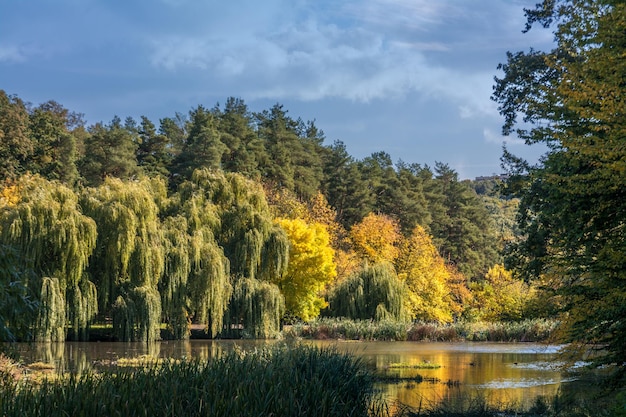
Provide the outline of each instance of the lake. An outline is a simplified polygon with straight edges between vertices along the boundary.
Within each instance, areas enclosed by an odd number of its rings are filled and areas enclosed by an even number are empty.
[[[561,384],[571,381],[573,377],[557,367],[558,346],[522,343],[476,343],[377,342],[339,341],[303,341],[303,343],[326,347],[330,346],[362,358],[370,367],[380,374],[398,377],[397,382],[378,384],[382,394],[391,404],[398,402],[414,407],[429,405],[442,401],[453,402],[466,402],[479,396],[493,404],[514,404],[528,407],[537,396],[550,396],[555,394]],[[276,341],[230,340],[190,340],[186,341],[164,341],[150,344],[114,342],[94,342],[38,343],[19,346],[26,363],[38,361],[54,364],[59,372],[81,371],[102,366],[114,365],[119,358],[132,358],[144,355],[166,358],[214,358],[238,346],[243,349],[253,349],[271,345]],[[406,380],[417,375],[423,376],[424,382],[417,383]]]

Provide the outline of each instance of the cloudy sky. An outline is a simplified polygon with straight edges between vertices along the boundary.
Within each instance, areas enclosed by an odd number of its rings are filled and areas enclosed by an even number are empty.
[[[252,111],[262,111],[280,102],[292,117],[313,120],[325,133],[328,144],[341,139],[350,154],[359,159],[379,151],[387,151],[394,161],[432,165],[437,161],[448,163],[463,178],[499,173],[503,140],[500,134],[501,120],[495,104],[489,100],[498,63],[505,61],[506,50],[549,49],[553,37],[548,31],[535,29],[525,35],[523,7],[532,7],[538,0],[77,0],[0,0],[0,88],[36,105],[52,99],[71,110],[83,113],[89,123],[110,121],[113,116],[147,116],[158,125],[158,119],[186,112],[200,104],[210,107],[230,96],[243,98]],[[515,153],[532,159],[537,153],[509,137],[507,146]]]

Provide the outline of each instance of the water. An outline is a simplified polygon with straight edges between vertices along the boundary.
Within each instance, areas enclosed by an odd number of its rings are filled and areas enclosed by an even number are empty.
[[[397,382],[379,385],[380,393],[392,404],[398,402],[414,407],[432,405],[442,401],[450,403],[466,402],[479,397],[492,404],[510,404],[520,406],[529,406],[537,396],[553,396],[561,384],[571,381],[573,376],[561,369],[557,361],[558,347],[535,344],[507,343],[444,343],[386,342],[304,341],[317,346],[332,346],[341,352],[345,352],[361,357],[376,373],[398,377]],[[112,342],[91,342],[43,343],[19,346],[26,363],[39,361],[53,364],[59,372],[81,371],[102,366],[114,365],[119,358],[132,358],[144,355],[166,358],[197,358],[208,359],[219,356],[236,345],[244,349],[262,348],[277,342],[240,340],[234,341],[189,340],[185,341],[165,341],[151,344]],[[440,366],[435,369],[419,369],[415,367],[425,363]],[[407,379],[418,375],[422,376],[425,382],[416,383]]]

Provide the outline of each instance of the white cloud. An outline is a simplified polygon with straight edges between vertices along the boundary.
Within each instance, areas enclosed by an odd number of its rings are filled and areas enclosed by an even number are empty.
[[[232,20],[222,21],[218,27],[209,23],[203,29],[191,27],[189,31],[159,37],[152,41],[151,64],[168,71],[198,70],[212,81],[218,81],[248,98],[319,100],[327,98],[340,98],[364,102],[380,99],[395,98],[416,92],[424,98],[450,101],[458,110],[459,117],[466,119],[497,115],[496,105],[489,99],[496,62],[480,69],[467,65],[456,67],[432,60],[431,53],[447,56],[459,52],[451,49],[452,43],[467,45],[473,44],[457,26],[457,19],[465,19],[462,7],[471,8],[473,15],[482,11],[453,1],[409,0],[368,0],[347,2],[339,6],[319,5],[306,1],[276,4],[263,8],[262,17],[252,23],[248,14],[256,11],[223,14]],[[477,38],[476,47],[484,47],[484,40]],[[440,26],[454,29],[457,33],[449,33]]]

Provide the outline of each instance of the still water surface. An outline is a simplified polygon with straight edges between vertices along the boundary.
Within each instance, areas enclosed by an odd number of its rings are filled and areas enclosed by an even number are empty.
[[[400,377],[398,382],[380,385],[381,394],[391,403],[399,402],[414,407],[432,405],[441,401],[453,402],[466,402],[479,396],[494,404],[516,404],[520,406],[529,406],[537,396],[550,396],[556,393],[560,385],[571,380],[571,375],[557,367],[558,346],[521,343],[442,343],[391,342],[303,341],[309,344],[334,347],[341,352],[346,352],[360,357],[372,368],[381,374]],[[113,364],[120,358],[131,358],[144,355],[166,358],[198,358],[207,359],[216,357],[238,346],[243,349],[261,348],[277,342],[239,340],[233,341],[190,340],[186,341],[164,341],[151,344],[114,342],[82,343],[78,342],[33,344],[20,346],[25,362],[41,361],[54,364],[58,372],[81,371],[104,365]],[[438,369],[419,369],[414,367],[424,363],[440,365]],[[421,375],[426,382],[416,383],[404,379]]]

